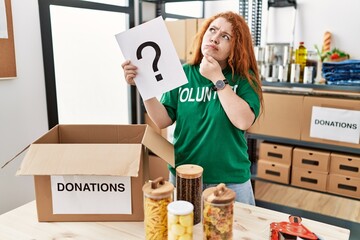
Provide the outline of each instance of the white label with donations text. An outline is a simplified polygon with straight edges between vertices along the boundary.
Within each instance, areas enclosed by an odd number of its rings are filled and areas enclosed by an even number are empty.
[[[312,111],[311,123],[310,130],[310,137],[317,138],[332,140],[336,141],[352,143],[359,144],[360,140],[360,111],[352,110],[341,109],[313,106]]]
[[[131,182],[130,177],[114,176],[78,176],[70,175],[68,176],[51,176],[51,185],[53,209],[53,214],[132,214],[131,195]]]

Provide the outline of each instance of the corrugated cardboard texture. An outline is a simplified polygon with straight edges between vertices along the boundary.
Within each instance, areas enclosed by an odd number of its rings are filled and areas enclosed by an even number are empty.
[[[324,172],[328,173],[329,171],[330,159],[330,152],[311,149],[301,148],[294,148],[293,153],[293,166],[306,169],[309,170],[314,170],[320,172]]]
[[[159,177],[163,177],[164,179],[164,180],[168,181],[169,177],[169,171],[167,165],[167,163],[162,159],[154,155],[149,154],[149,179],[155,179]]]
[[[326,191],[328,173],[311,170],[300,168],[293,166],[292,169],[291,185],[298,186],[303,188],[314,189],[312,190]]]
[[[350,177],[355,177],[360,178],[360,156],[341,154],[331,153],[330,157],[331,161],[330,166],[330,173],[333,173],[342,175]]]
[[[329,181],[327,189],[328,192],[346,196],[353,197],[360,199],[360,178],[351,178],[344,176],[336,174],[329,174]]]
[[[143,221],[143,201],[142,186],[149,178],[149,149],[163,159],[174,165],[174,150],[171,144],[147,125],[57,125],[47,133],[32,144],[29,149],[18,171],[17,175],[34,175],[38,217],[39,221]],[[106,175],[131,176],[132,194],[132,214],[53,214],[50,175]]]
[[[248,131],[250,133],[273,136],[287,138],[291,139],[300,140],[301,126],[301,119],[302,115],[303,101],[304,97],[284,94],[264,93],[264,112],[255,123]]]
[[[259,153],[259,158],[263,160],[266,160],[283,164],[288,165],[290,166],[292,162],[292,156],[293,146],[289,146],[281,145],[273,143],[262,142],[261,144],[260,142]]]
[[[185,61],[186,59],[186,38],[185,40],[186,32],[186,25],[184,20],[177,20],[175,21],[165,21],[166,26],[175,48],[177,53],[180,60]]]
[[[259,161],[258,159],[257,172],[257,177],[269,180],[286,184],[289,184],[290,174],[290,167],[291,166],[278,163],[276,163],[260,159]]]
[[[310,130],[312,111],[312,107],[315,106],[340,109],[355,110],[360,111],[360,100],[341,99],[337,98],[313,97],[305,97],[304,102],[302,121],[303,125],[301,133],[301,140],[305,141],[316,142],[327,144],[343,146],[360,149],[360,144],[349,143],[345,142],[336,141],[310,137]]]

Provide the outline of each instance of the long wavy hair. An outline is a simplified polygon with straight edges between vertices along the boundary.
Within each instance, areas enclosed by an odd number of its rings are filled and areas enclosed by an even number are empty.
[[[262,106],[263,104],[263,99],[261,87],[261,82],[256,60],[250,31],[248,25],[242,17],[236,13],[229,11],[225,12],[219,13],[205,20],[202,24],[200,29],[196,35],[193,44],[193,56],[188,62],[189,64],[194,65],[200,64],[203,57],[201,50],[201,46],[204,34],[208,29],[211,23],[216,19],[221,17],[227,20],[231,24],[233,29],[231,41],[231,51],[227,61],[232,73],[232,77],[235,74],[245,77],[249,83],[258,95]]]

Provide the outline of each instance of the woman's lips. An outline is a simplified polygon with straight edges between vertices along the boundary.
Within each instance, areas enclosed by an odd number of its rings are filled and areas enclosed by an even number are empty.
[[[218,50],[217,46],[210,44],[208,44],[207,46],[206,44],[206,48],[213,50]]]

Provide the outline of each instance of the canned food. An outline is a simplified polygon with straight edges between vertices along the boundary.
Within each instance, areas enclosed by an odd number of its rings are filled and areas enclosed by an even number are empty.
[[[288,67],[286,64],[285,66],[281,65],[279,67],[278,78],[280,82],[287,82],[288,80]]]
[[[290,82],[293,83],[299,83],[300,81],[300,64],[291,64],[291,69]]]
[[[309,84],[313,83],[313,75],[314,67],[312,66],[305,66],[304,70],[304,74],[303,83],[305,84]]]

